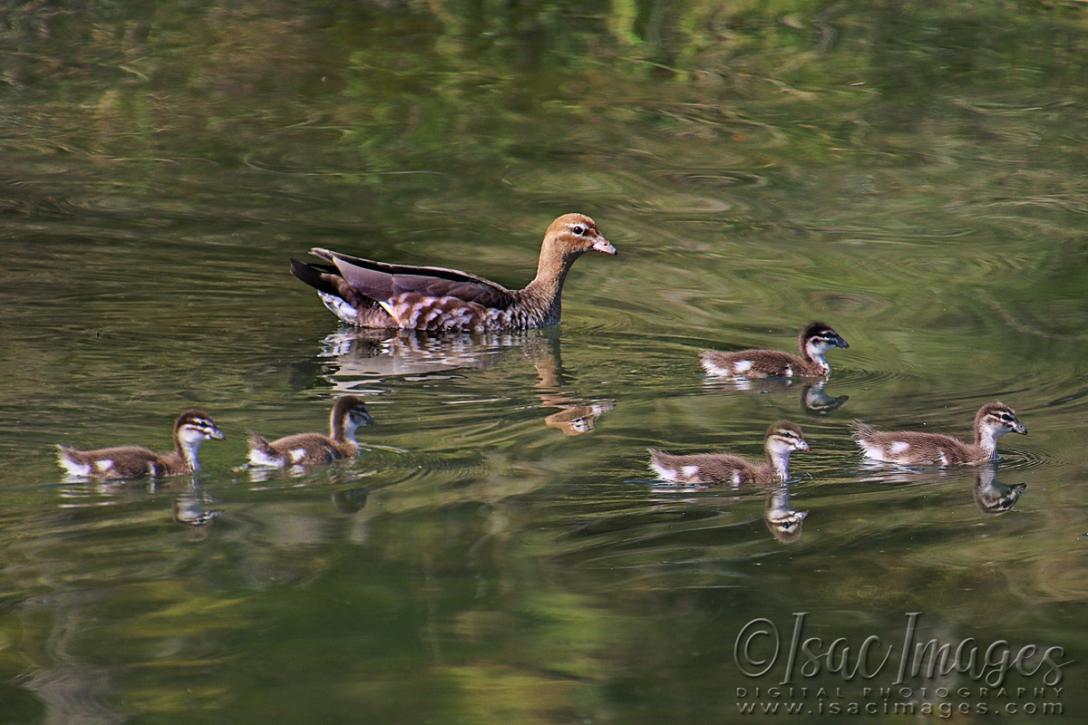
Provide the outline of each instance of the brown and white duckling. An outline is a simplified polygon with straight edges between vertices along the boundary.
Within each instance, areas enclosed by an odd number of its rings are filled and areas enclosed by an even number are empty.
[[[456,330],[478,332],[536,328],[557,324],[561,314],[561,294],[566,275],[577,258],[590,250],[616,256],[617,250],[598,230],[594,220],[582,214],[566,214],[555,219],[547,229],[542,244],[535,278],[523,290],[510,290],[499,284],[464,272],[446,268],[389,264],[355,257],[321,248],[312,248],[310,253],[332,264],[292,262],[293,275],[316,289],[325,306],[344,322],[363,327],[394,328],[425,330]]]
[[[653,448],[649,449],[651,457],[650,466],[660,477],[669,482],[688,484],[696,483],[721,484],[770,483],[789,480],[789,460],[792,452],[810,450],[799,426],[787,421],[781,421],[770,426],[765,436],[766,463],[753,463],[739,456],[727,454],[672,455]]]
[[[346,395],[338,398],[331,411],[329,422],[330,435],[326,436],[318,433],[304,433],[287,436],[270,442],[256,433],[251,433],[248,440],[250,464],[256,466],[281,467],[327,463],[342,458],[354,457],[358,451],[355,433],[358,427],[372,423],[372,418],[366,408],[362,398],[354,395]]]
[[[847,341],[825,323],[812,322],[800,332],[799,341],[802,356],[780,351],[760,349],[744,350],[738,352],[704,351],[700,354],[700,361],[707,374],[718,376],[740,376],[756,378],[777,377],[821,377],[829,375],[831,370],[826,358],[827,351],[837,347],[849,348]]]
[[[1026,436],[1027,430],[1010,407],[1000,402],[992,402],[982,406],[976,414],[974,422],[975,435],[973,443],[966,443],[954,437],[942,434],[911,432],[879,432],[859,421],[853,422],[855,440],[867,459],[909,466],[977,465],[998,460],[997,438],[1011,431]]]
[[[201,444],[208,439],[222,440],[226,437],[206,412],[194,409],[183,412],[176,420],[173,431],[175,448],[172,452],[160,454],[142,447],[130,446],[83,451],[57,444],[57,462],[70,476],[91,478],[114,479],[134,478],[144,476],[162,477],[191,473],[199,469],[198,451]]]
[[[807,518],[808,512],[791,509],[789,494],[789,485],[784,482],[780,482],[771,489],[768,495],[766,507],[764,511],[764,520],[767,527],[778,541],[782,543],[794,543],[801,537],[803,521]]]

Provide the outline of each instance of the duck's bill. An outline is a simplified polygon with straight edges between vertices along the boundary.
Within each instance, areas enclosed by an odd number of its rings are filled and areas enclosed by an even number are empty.
[[[835,340],[835,344],[839,347],[844,349],[849,348],[849,344],[842,336],[838,336]]]
[[[598,236],[594,242],[592,248],[595,251],[612,256],[616,256],[618,253],[614,245],[602,236]]]
[[[219,428],[215,428],[210,431],[209,435],[212,439],[219,440],[224,440],[226,436]]]

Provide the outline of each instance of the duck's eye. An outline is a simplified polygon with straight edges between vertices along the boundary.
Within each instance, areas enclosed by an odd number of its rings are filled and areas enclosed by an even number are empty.
[[[572,232],[576,235],[580,236],[584,234],[586,230],[584,226],[578,225],[572,226]]]

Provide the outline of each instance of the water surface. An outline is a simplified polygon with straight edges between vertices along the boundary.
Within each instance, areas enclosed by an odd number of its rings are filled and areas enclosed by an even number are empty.
[[[788,636],[799,611],[817,637],[901,641],[908,612],[921,612],[919,637],[1065,647],[1064,692],[990,698],[965,674],[938,679],[952,695],[892,694],[887,703],[1062,703],[1067,716],[1088,711],[1087,695],[1075,687],[1088,650],[1084,439],[1088,431],[1085,75],[1088,46],[1083,8],[1054,4],[1000,12],[978,2],[941,7],[799,3],[744,7],[706,3],[468,3],[444,4],[221,4],[0,7],[0,311],[0,720],[22,722],[214,721],[555,722],[735,721],[739,693],[783,679],[742,675],[733,647],[748,621],[769,618]],[[517,287],[531,278],[540,236],[552,217],[571,210],[592,214],[621,255],[580,259],[569,277],[559,329],[479,338],[372,334],[343,328],[290,273],[287,260],[317,245],[390,261],[454,265]],[[995,398],[1013,405],[1032,433],[1004,438],[998,471],[911,472],[863,467],[849,442],[849,420],[967,435],[976,407]],[[647,445],[683,452],[725,449],[757,457],[766,425],[782,417],[800,423],[812,445],[786,494],[762,489],[677,491],[656,484],[645,465]],[[168,447],[172,417],[193,404],[209,409],[229,437],[204,447],[206,467],[198,477],[104,485],[61,480],[51,445]],[[240,472],[247,430],[279,435],[321,428],[336,394],[363,393],[375,418],[361,459],[293,476]],[[852,346],[832,353],[833,376],[824,389],[778,383],[742,386],[704,381],[696,356],[702,348],[792,347],[798,328],[814,317],[832,324]],[[782,505],[808,513],[798,536],[776,536],[766,512]],[[860,701],[863,682],[826,671],[801,685],[843,686],[843,702]],[[797,698],[819,720],[818,697]],[[1007,681],[1034,688],[1043,674]],[[890,668],[870,684],[891,686]]]

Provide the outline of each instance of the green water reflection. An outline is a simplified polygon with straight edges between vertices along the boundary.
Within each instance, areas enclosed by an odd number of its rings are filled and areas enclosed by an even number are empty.
[[[1085,484],[1086,357],[1088,17],[1079,3],[998,4],[615,2],[489,2],[0,4],[0,464],[0,720],[16,722],[212,721],[553,722],[737,721],[737,689],[776,684],[740,674],[733,647],[746,622],[767,617],[787,633],[800,610],[816,637],[901,641],[907,612],[922,612],[919,637],[1065,647],[1064,693],[1010,697],[1015,704],[1061,702],[1068,716],[1088,712],[1088,696],[1075,686],[1088,651]],[[341,329],[286,263],[315,245],[406,263],[450,264],[519,287],[532,277],[540,235],[553,216],[570,210],[591,214],[623,255],[579,262],[568,281],[560,330],[475,339],[377,335]],[[861,467],[849,440],[849,420],[966,434],[978,404],[999,398],[1016,408],[1032,435],[1004,438],[998,472],[907,473]],[[684,453],[721,448],[757,456],[766,424],[781,417],[801,423],[814,452],[797,460],[788,502],[765,490],[675,492],[655,486],[645,464],[649,444]],[[209,408],[229,439],[206,449],[200,478],[104,486],[60,480],[51,445],[168,444],[171,418],[190,404]],[[322,428],[333,395],[361,392],[375,418],[361,459],[295,476],[240,472],[246,430],[278,435]],[[696,360],[701,348],[786,347],[809,318],[824,319],[850,341],[826,386],[706,383]],[[775,534],[771,510],[807,511],[799,537]],[[864,683],[827,672],[797,685],[840,687],[855,701]],[[979,684],[963,673],[919,684],[966,687],[977,704]],[[1041,674],[1008,677],[1009,686],[1038,686]],[[917,692],[891,702],[940,701]]]

